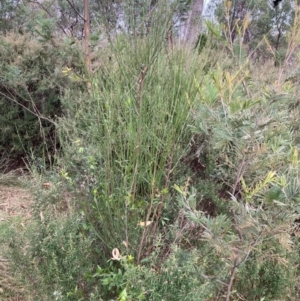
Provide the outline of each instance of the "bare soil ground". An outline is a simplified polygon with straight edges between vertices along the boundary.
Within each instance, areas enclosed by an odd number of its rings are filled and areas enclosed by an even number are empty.
[[[0,185],[0,222],[8,219],[14,216],[30,217],[30,205],[32,201],[32,197],[30,193],[25,189],[21,187],[13,186],[8,186]]]
[[[32,197],[28,190],[22,187],[18,184],[14,185],[0,185],[0,230],[9,227],[13,227],[17,220],[18,226],[25,227],[26,220],[27,220],[31,217],[30,209],[30,205],[32,201]],[[9,260],[5,256],[5,249],[8,244],[4,241],[9,239],[0,231],[1,240],[5,242],[0,244],[0,301],[23,301],[27,300],[22,297],[24,290],[20,284],[16,282],[9,267]]]

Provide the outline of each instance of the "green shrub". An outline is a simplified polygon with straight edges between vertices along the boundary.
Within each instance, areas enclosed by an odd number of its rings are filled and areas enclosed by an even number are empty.
[[[93,279],[89,277],[95,268],[95,263],[93,257],[90,252],[92,241],[86,237],[82,227],[81,218],[77,215],[72,214],[63,216],[45,216],[44,220],[30,223],[22,237],[16,233],[12,236],[10,244],[10,251],[14,264],[15,272],[21,275],[21,280],[27,290],[31,292],[30,295],[41,300],[76,300],[87,297],[93,290],[91,287],[92,283],[89,279]]]
[[[292,237],[291,227],[297,217],[300,192],[298,146],[299,132],[296,87],[288,81],[273,89],[272,76],[264,84],[251,73],[244,52],[238,59],[230,58],[221,66],[203,72],[209,50],[205,46],[199,54],[178,48],[171,50],[163,45],[166,25],[142,37],[119,35],[106,49],[112,60],[91,78],[91,89],[89,93],[75,89],[64,94],[62,99],[65,115],[59,118],[57,125],[62,151],[58,169],[60,174],[45,172],[54,187],[49,191],[36,190],[37,199],[32,211],[33,221],[25,236],[14,236],[11,241],[11,248],[18,270],[28,280],[35,295],[46,300],[130,300],[256,300],[289,298],[297,301],[297,288],[299,255],[297,237]],[[60,187],[69,188],[75,200],[74,213],[59,213]],[[74,78],[74,74],[67,70],[65,80]],[[121,254],[112,254],[118,248]]]
[[[201,180],[193,179],[194,186],[200,189],[192,189],[188,186],[174,186],[180,195],[179,202],[186,218],[203,229],[199,241],[209,244],[211,252],[215,251],[223,270],[217,278],[224,285],[220,292],[227,301],[231,298],[244,298],[248,300],[258,300],[262,298],[280,299],[288,295],[295,299],[296,270],[294,266],[298,260],[293,254],[297,249],[297,245],[293,245],[290,229],[296,214],[300,195],[298,173],[299,164],[298,153],[295,142],[299,134],[297,130],[292,130],[295,125],[295,111],[288,106],[293,100],[292,87],[286,85],[286,94],[274,94],[257,90],[255,100],[249,99],[246,89],[241,89],[247,80],[247,72],[241,68],[237,71],[213,71],[205,77],[199,89],[199,106],[196,110],[195,121],[192,127],[195,137],[194,156],[200,161],[207,182],[215,184],[215,193],[211,195],[211,200],[218,204],[214,212],[205,211],[201,205],[207,194],[202,192]],[[190,243],[193,238],[193,231],[187,233]],[[276,264],[276,268],[270,268]]]
[[[154,266],[155,257],[151,256],[147,259],[149,264],[145,263],[141,266],[131,266],[127,269],[125,274],[127,281],[127,291],[129,298],[132,296],[138,300],[166,300],[170,301],[191,300],[203,300],[212,297],[216,292],[216,287],[214,283],[205,278],[206,271],[206,263],[207,257],[199,254],[206,253],[205,247],[191,250],[183,250],[174,246],[165,261],[158,266]]]
[[[11,165],[10,168],[14,168],[24,164],[23,160],[33,154],[37,157],[49,159],[49,154],[53,155],[57,149],[58,143],[55,133],[54,120],[62,114],[63,109],[61,103],[61,99],[64,89],[72,86],[71,81],[62,73],[62,69],[66,66],[72,66],[73,62],[80,61],[80,57],[78,49],[62,43],[53,46],[50,41],[46,42],[41,42],[27,35],[12,33],[5,36],[1,36],[0,43],[0,110],[5,113],[0,115],[0,126],[2,134],[0,138],[0,153],[5,154],[15,161],[15,166]],[[76,67],[79,71],[80,65],[77,63]]]
[[[260,252],[253,252],[253,254],[247,263],[241,267],[237,281],[236,286],[238,292],[245,296],[245,291],[247,295],[247,300],[258,300],[263,296],[268,300],[276,300],[287,296],[290,292],[294,290],[295,278],[295,270],[292,265],[293,259],[291,256],[287,256],[283,252],[282,257],[273,259],[270,255],[269,259],[264,255],[264,251],[260,249]],[[276,249],[274,253],[280,253],[280,250]],[[288,258],[289,262],[289,265],[286,264]]]
[[[139,261],[142,256],[145,246],[146,229],[136,227],[138,223],[156,215],[156,226],[153,222],[152,232],[160,222],[163,208],[171,207],[169,193],[172,174],[189,142],[190,136],[188,125],[191,120],[190,111],[193,105],[197,90],[194,84],[194,77],[203,71],[196,65],[201,62],[195,52],[187,62],[183,50],[174,51],[165,61],[165,49],[154,48],[153,53],[148,53],[151,45],[149,41],[142,41],[137,45],[130,39],[117,41],[123,45],[122,49],[126,48],[126,54],[115,52],[113,60],[122,61],[121,65],[112,68],[103,82],[100,76],[94,77],[92,95],[71,95],[63,101],[68,113],[65,118],[60,119],[59,126],[63,149],[65,155],[61,164],[66,167],[67,172],[78,192],[85,192],[83,203],[90,220],[103,243],[111,250],[125,240],[131,248],[137,250]],[[107,225],[104,229],[101,224]]]

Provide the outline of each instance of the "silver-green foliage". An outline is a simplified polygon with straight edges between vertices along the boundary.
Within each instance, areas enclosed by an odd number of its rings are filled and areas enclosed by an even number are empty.
[[[195,112],[195,122],[191,129],[199,138],[198,150],[195,155],[204,166],[209,166],[209,171],[206,176],[212,181],[220,184],[227,193],[220,195],[219,203],[225,202],[227,208],[223,213],[216,216],[209,215],[198,206],[197,196],[199,195],[201,204],[201,190],[187,191],[177,186],[175,188],[180,194],[179,202],[186,217],[190,222],[199,225],[203,230],[201,240],[215,251],[224,270],[216,279],[223,284],[223,293],[227,301],[234,293],[238,297],[244,296],[248,300],[256,300],[257,297],[280,298],[288,292],[295,296],[292,286],[293,280],[297,272],[295,268],[295,255],[298,251],[297,241],[293,241],[291,228],[295,219],[299,213],[299,164],[297,144],[298,131],[295,119],[296,113],[289,105],[292,100],[293,94],[288,83],[285,88],[286,93],[276,94],[266,87],[264,91],[256,91],[252,95],[251,86],[248,91],[246,84],[249,79],[242,67],[235,72],[216,70],[207,75],[199,89],[199,105]],[[269,270],[276,263],[276,270]],[[249,269],[253,270],[253,275],[249,275]]]

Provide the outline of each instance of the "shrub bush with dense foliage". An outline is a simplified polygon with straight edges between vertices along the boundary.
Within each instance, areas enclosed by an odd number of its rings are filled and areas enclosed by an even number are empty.
[[[153,27],[145,37],[119,35],[104,47],[109,58],[90,79],[91,89],[67,89],[59,98],[64,109],[56,124],[56,132],[59,138],[61,154],[54,168],[33,173],[38,185],[33,187],[36,196],[32,212],[32,221],[26,235],[14,234],[9,246],[10,252],[27,288],[42,300],[174,300],[299,300],[299,237],[298,232],[300,187],[299,178],[299,89],[295,78],[300,63],[291,53],[296,37],[296,24],[290,31],[286,60],[280,68],[274,67],[274,61],[266,62],[262,69],[243,56],[243,60],[227,43],[223,43],[212,24],[208,23],[209,32],[205,46],[200,52],[177,45],[172,48],[164,43],[166,32],[162,26]],[[63,80],[74,80],[74,73],[68,69]],[[294,67],[286,68],[289,59],[295,59]],[[67,203],[64,194],[72,195],[73,202]],[[48,190],[41,188],[43,182],[47,183]]]
[[[45,158],[53,156],[59,144],[55,132],[55,120],[62,114],[63,108],[61,104],[61,99],[65,90],[72,86],[72,82],[62,72],[65,68],[73,66],[79,73],[83,68],[83,64],[80,64],[81,58],[79,50],[75,45],[71,46],[62,42],[53,45],[50,41],[42,41],[27,34],[10,33],[5,36],[1,36],[0,43],[0,110],[5,114],[1,114],[0,119],[1,136],[0,139],[0,152],[11,158],[10,164],[11,168],[23,166],[25,161],[32,155],[36,158]]]

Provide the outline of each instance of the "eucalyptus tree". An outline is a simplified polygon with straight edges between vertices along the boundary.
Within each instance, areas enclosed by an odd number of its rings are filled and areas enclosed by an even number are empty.
[[[191,1],[190,5],[187,5],[190,3],[185,3],[186,6],[188,10],[187,13],[187,17],[184,23],[185,32],[184,36],[184,40],[189,44],[195,46],[198,40],[201,30],[201,18],[203,9],[204,1],[202,0],[193,0],[195,1]]]

